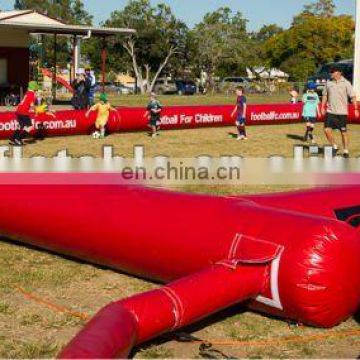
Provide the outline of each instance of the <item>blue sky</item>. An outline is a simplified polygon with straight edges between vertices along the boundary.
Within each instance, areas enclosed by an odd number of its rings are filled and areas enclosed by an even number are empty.
[[[308,4],[312,0],[161,0],[163,1],[152,0],[152,3],[164,2],[170,5],[177,16],[191,26],[201,21],[204,14],[217,9],[222,6],[227,6],[236,11],[240,10],[249,20],[249,29],[254,30],[259,29],[263,24],[276,23],[281,26],[286,27],[290,25],[293,15],[297,13],[302,9],[303,5]],[[127,2],[127,0],[83,0],[88,11],[93,14],[97,23],[106,19],[113,10],[122,8]],[[354,15],[355,11],[355,0],[335,0],[337,7],[337,13],[348,14]],[[5,10],[12,9],[14,0],[0,0],[0,9]]]

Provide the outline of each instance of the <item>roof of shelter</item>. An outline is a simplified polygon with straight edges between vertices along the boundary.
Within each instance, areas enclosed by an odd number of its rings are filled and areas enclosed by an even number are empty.
[[[30,33],[61,34],[59,35],[88,35],[90,31],[93,36],[107,36],[130,33],[135,33],[135,30],[126,28],[113,28],[96,26],[82,25],[74,25],[66,24],[59,20],[50,17],[33,10],[24,10],[22,11],[6,11],[0,13],[0,29],[4,27],[9,28],[26,30]]]

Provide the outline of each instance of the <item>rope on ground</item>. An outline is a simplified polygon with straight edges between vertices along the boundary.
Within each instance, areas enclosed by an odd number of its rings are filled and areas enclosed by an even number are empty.
[[[215,339],[203,340],[184,332],[176,333],[176,340],[180,342],[195,343],[200,343],[199,353],[203,358],[216,359],[220,358],[231,359],[236,359],[235,357],[229,356],[214,348],[214,346],[245,346],[258,347],[272,345],[276,345],[288,343],[298,343],[315,341],[333,338],[360,336],[360,328],[356,328],[340,331],[326,331],[323,333],[314,333],[302,335],[294,335],[268,339],[258,340],[244,340],[234,341]],[[16,286],[14,288],[26,298],[57,312],[67,314],[85,321],[89,320],[90,317],[87,313],[74,311],[70,308],[51,302],[21,288],[23,287]]]
[[[86,313],[73,311],[72,309],[61,305],[56,304],[40,297],[32,293],[25,290],[21,287],[17,286],[13,287],[26,298],[35,302],[39,304],[57,312],[67,314],[85,321],[89,320],[90,316]]]
[[[186,342],[201,343],[205,343],[218,346],[250,346],[254,347],[259,346],[266,346],[275,344],[275,345],[287,343],[295,343],[308,342],[341,337],[354,337],[360,335],[360,328],[351,329],[340,331],[326,331],[322,333],[299,335],[284,336],[277,338],[266,339],[260,340],[245,340],[233,341],[217,339],[210,339],[205,341],[197,338],[190,335],[186,334],[189,340],[186,340],[184,333],[179,333],[180,337],[177,338],[178,341]]]

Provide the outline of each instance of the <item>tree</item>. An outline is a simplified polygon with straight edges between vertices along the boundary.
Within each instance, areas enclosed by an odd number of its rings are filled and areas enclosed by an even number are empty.
[[[28,10],[26,9],[36,10],[49,16],[51,16],[60,20],[74,24],[91,24],[93,17],[88,13],[86,11],[82,0],[15,0],[14,8],[18,10]]]
[[[272,37],[284,31],[284,29],[275,24],[271,24],[269,25],[265,25],[257,32],[253,34],[254,38],[258,41],[260,42],[264,42],[271,38]]]
[[[265,55],[269,60],[272,66],[280,67],[291,75],[294,80],[305,80],[309,75],[315,71],[317,67],[327,62],[352,57],[353,49],[354,19],[350,16],[343,15],[339,16],[327,16],[333,13],[332,1],[322,0],[295,17],[292,25],[289,29],[278,34],[266,41],[263,48]]]
[[[336,8],[333,0],[318,0],[317,2],[309,4],[304,6],[304,12],[307,13],[311,14],[315,16],[324,17],[330,17],[334,16],[335,12],[335,8]]]
[[[151,91],[157,79],[160,75],[167,67],[171,58],[176,54],[182,54],[184,50],[184,42],[186,38],[187,28],[184,23],[176,19],[172,12],[170,7],[164,4],[159,4],[152,7],[149,0],[130,0],[124,9],[113,12],[105,25],[110,26],[133,28],[138,32],[125,37],[121,36],[116,39],[110,52],[110,58],[116,56],[118,59],[126,53],[129,58],[139,86],[142,93]]]
[[[77,25],[91,25],[93,17],[86,11],[82,0],[16,0],[14,6],[15,9],[20,10],[34,10],[57,19],[61,21]],[[67,39],[61,38],[57,38],[57,63],[66,66],[68,63],[72,56],[72,49]],[[47,59],[46,64],[51,64],[54,56],[54,40],[51,38],[42,36],[42,50],[43,56],[37,55],[40,57]],[[32,41],[37,43],[39,42],[34,40]]]
[[[331,18],[335,16],[335,9],[336,7],[333,0],[317,0],[319,1],[304,6],[303,11],[299,14],[294,17],[293,21],[293,25],[301,24],[305,21],[310,17],[315,17],[319,19]]]
[[[196,51],[192,56],[197,59],[199,67],[208,73],[209,77],[210,86],[214,86],[214,76],[217,75],[223,76],[230,73],[244,71],[246,66],[254,61],[255,43],[251,41],[246,29],[247,21],[240,12],[234,14],[229,7],[223,7],[214,12],[206,14],[203,20],[200,24],[196,25],[192,32],[192,37],[195,44]]]

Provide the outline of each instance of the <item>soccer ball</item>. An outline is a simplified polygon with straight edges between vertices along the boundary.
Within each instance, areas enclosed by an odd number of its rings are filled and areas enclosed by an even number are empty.
[[[99,139],[100,137],[100,132],[96,131],[92,134],[92,137],[95,139]]]

